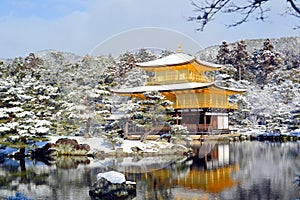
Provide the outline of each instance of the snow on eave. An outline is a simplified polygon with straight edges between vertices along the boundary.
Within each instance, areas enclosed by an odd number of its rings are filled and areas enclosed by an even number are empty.
[[[197,59],[196,58],[196,62],[207,67],[218,69],[219,69],[223,66],[221,65],[210,62],[205,61]]]
[[[214,85],[216,88],[228,91],[239,93],[244,93],[248,90],[245,89],[231,88],[218,86],[214,84]]]
[[[214,83],[205,83],[193,82],[190,82],[186,83],[171,84],[163,85],[154,85],[140,86],[131,88],[127,88],[121,89],[111,90],[111,92],[119,94],[130,94],[143,93],[149,91],[155,91],[164,92],[177,91],[191,89],[199,89],[207,87],[214,85]]]
[[[184,53],[176,53],[165,57],[151,61],[139,63],[134,64],[139,67],[147,67],[164,66],[175,65],[187,63],[191,62],[195,60],[195,57]]]
[[[111,90],[111,92],[118,94],[122,94],[126,95],[143,93],[148,91],[171,92],[186,90],[195,90],[204,88],[213,87],[223,90],[232,92],[237,93],[243,93],[247,91],[244,89],[229,88],[217,86],[214,82],[209,83],[189,82],[187,83],[170,84],[162,85],[151,85],[141,86],[129,88],[125,88],[121,89]]]

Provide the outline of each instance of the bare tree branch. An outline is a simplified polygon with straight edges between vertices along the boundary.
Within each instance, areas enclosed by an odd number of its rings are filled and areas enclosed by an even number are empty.
[[[200,23],[200,28],[196,30],[201,30],[202,32],[205,26],[208,22],[213,20],[214,15],[221,11],[223,7],[227,5],[230,1],[231,0],[220,0],[214,1],[209,2],[206,0],[204,4],[202,3],[204,5],[199,5],[197,4],[193,1],[191,1],[192,5],[196,8],[195,11],[200,13],[201,14],[195,17],[189,17],[188,21],[195,21]]]
[[[195,8],[194,11],[199,14],[188,18],[188,21],[195,21],[200,23],[200,27],[195,30],[203,31],[207,24],[214,19],[217,13],[232,14],[237,13],[242,17],[232,24],[226,25],[229,27],[233,27],[247,22],[251,16],[256,16],[256,20],[265,21],[267,17],[266,13],[270,11],[270,8],[266,7],[266,3],[271,2],[271,0],[248,0],[245,4],[245,1],[236,0],[198,0],[199,2],[198,4],[193,0],[191,0],[191,5]],[[300,6],[295,2],[298,0],[287,0],[288,4],[290,4],[289,9],[289,14],[294,16],[300,19]],[[295,26],[298,27],[300,26]]]
[[[243,17],[241,19],[234,23],[230,25],[228,25],[228,27],[232,27],[237,26],[248,21],[249,17],[253,15],[257,11],[259,17],[256,17],[257,20],[260,20],[265,21],[266,18],[265,13],[269,11],[269,9],[263,9],[263,4],[264,4],[270,0],[253,0],[255,1],[250,1],[247,5],[243,6],[240,6],[236,5],[233,3],[223,12],[226,13],[241,13],[239,14]]]
[[[300,14],[300,8],[298,4],[297,6],[295,2],[297,1],[295,0],[287,0],[287,3],[288,1],[291,5],[291,6],[294,10],[295,11],[299,14],[298,17]]]

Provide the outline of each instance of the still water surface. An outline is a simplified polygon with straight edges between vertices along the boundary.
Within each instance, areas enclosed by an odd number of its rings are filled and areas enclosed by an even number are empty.
[[[137,157],[94,159],[66,157],[51,161],[47,160],[38,161],[25,160],[25,164],[19,161],[7,159],[0,161],[0,199],[15,195],[16,190],[22,192],[28,197],[34,199],[65,200],[81,200],[90,199],[88,192],[91,185],[95,182],[97,173],[112,170],[117,170],[124,173],[128,180],[137,181],[137,200],[144,199],[174,199],[178,200],[203,199],[279,199],[295,200],[300,198],[300,186],[294,181],[300,171],[300,143],[295,142],[285,143],[247,141],[225,144],[217,143],[194,144],[193,148],[196,156],[188,160],[176,157]]]

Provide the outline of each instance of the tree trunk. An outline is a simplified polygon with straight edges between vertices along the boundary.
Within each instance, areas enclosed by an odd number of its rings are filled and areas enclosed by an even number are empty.
[[[147,133],[146,131],[140,138],[140,141],[143,142],[145,141],[147,136],[154,130],[156,129],[154,128],[150,129]]]
[[[93,119],[89,117],[86,123],[86,126],[84,134],[84,138],[88,138],[90,137],[89,132],[90,134],[90,129],[92,120]],[[90,107],[88,103],[89,96],[86,96],[85,101],[85,105],[87,110],[90,111]]]
[[[241,70],[241,66],[239,66],[239,80],[241,80],[241,73],[242,75]]]
[[[91,136],[89,135],[92,119],[90,118],[89,117],[86,123],[86,126],[84,134],[84,138],[88,138]]]
[[[124,139],[127,139],[128,137],[128,127],[129,123],[126,119],[124,130]]]

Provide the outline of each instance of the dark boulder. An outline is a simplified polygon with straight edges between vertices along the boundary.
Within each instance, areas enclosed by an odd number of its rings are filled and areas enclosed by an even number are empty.
[[[56,150],[52,148],[51,144],[50,143],[46,143],[44,146],[37,148],[33,150],[32,155],[35,157],[52,156],[55,156],[56,154]]]
[[[86,144],[79,144],[76,139],[62,138],[56,141],[55,145],[54,145],[56,149],[58,154],[63,155],[88,155],[88,153],[90,150],[90,146]]]
[[[136,195],[136,185],[134,182],[130,182],[125,180],[119,181],[114,181],[117,179],[121,180],[117,177],[108,178],[104,175],[105,176],[98,176],[98,180],[94,183],[89,192],[89,194],[92,200],[98,200],[102,199],[111,200],[119,199],[122,200],[126,200],[133,199]],[[109,173],[115,174],[119,177],[118,172],[106,172]]]

